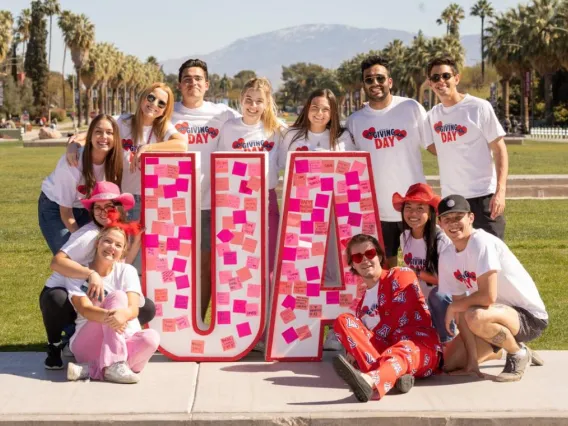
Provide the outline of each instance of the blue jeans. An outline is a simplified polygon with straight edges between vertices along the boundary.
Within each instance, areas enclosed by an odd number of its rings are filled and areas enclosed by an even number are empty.
[[[40,229],[53,255],[59,251],[68,240],[71,234],[63,223],[60,213],[60,206],[56,203],[52,201],[42,192],[38,201],[38,217]],[[85,208],[73,208],[73,214],[79,228],[91,221],[89,213]]]
[[[135,220],[139,222],[141,214],[141,195],[133,194],[135,202],[135,204],[133,208],[129,210],[126,214],[129,221]],[[141,254],[139,250],[134,261],[132,265],[137,269],[139,275],[141,275],[142,270],[141,269]]]
[[[445,326],[445,317],[448,306],[452,303],[452,297],[447,294],[438,293],[439,287],[435,285],[430,293],[427,300],[432,319],[433,324],[439,336],[442,343],[446,343],[452,340],[453,336],[448,333]],[[452,332],[455,333],[456,329],[455,323],[452,322],[451,326]]]

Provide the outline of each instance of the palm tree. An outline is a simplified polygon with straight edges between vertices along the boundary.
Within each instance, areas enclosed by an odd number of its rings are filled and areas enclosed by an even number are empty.
[[[44,10],[45,14],[49,16],[49,43],[48,66],[50,70],[51,51],[52,41],[52,19],[54,15],[60,15],[61,11],[60,5],[58,0],[44,0]]]
[[[107,113],[110,108],[108,106],[108,82],[117,71],[117,65],[115,61],[116,55],[118,51],[114,45],[110,43],[105,42],[101,43],[97,43],[97,47],[100,51],[97,66],[97,78],[100,87],[99,94],[99,113]]]
[[[8,11],[0,11],[0,63],[2,63],[7,56],[10,51],[13,34],[13,30],[12,28],[13,22],[13,18],[12,14]]]
[[[64,36],[66,32],[70,31],[71,19],[71,11],[64,11],[59,13],[58,24]],[[66,57],[67,45],[64,40],[63,64],[62,65],[62,80],[63,102],[63,109],[66,109],[65,72],[65,65]],[[51,25],[50,27],[50,39],[51,37]],[[50,18],[51,21],[51,15]]]
[[[410,46],[407,50],[407,54],[404,61],[407,65],[406,69],[410,78],[414,82],[416,100],[421,104],[423,103],[423,92],[422,87],[427,78],[427,65],[430,59],[429,50],[430,52],[430,43],[426,38],[421,30],[420,30]]]
[[[391,67],[390,72],[394,82],[394,92],[398,94],[408,93],[408,90],[412,83],[406,68],[405,59],[407,55],[407,48],[400,39],[395,39],[387,44],[387,46],[381,51],[381,55],[385,57],[389,62]]]
[[[99,43],[96,43],[90,48],[88,58],[84,63],[81,70],[81,81],[84,85],[86,90],[87,102],[86,117],[90,118],[91,112],[94,108],[93,101],[93,88],[99,83],[101,72],[99,71],[101,58],[103,53]],[[100,97],[100,90],[99,92],[99,99]]]
[[[450,31],[450,24],[449,26],[450,20],[450,11],[449,6],[442,11],[441,17],[436,20],[437,25],[441,25],[445,24],[446,26],[446,35],[449,35]]]
[[[138,58],[132,55],[127,55],[125,59],[124,64],[122,68],[123,78],[125,83],[123,93],[123,104],[121,110],[121,112],[127,111],[132,113],[132,88],[135,84],[135,79],[137,74],[139,70],[139,62]]]
[[[95,32],[94,26],[85,14],[77,15],[69,12],[69,26],[64,29],[64,39],[71,52],[72,59],[76,70],[79,99],[78,106],[78,115],[79,121],[81,116],[81,69],[88,59],[89,51],[94,44]],[[85,124],[87,124],[87,118],[85,118]]]
[[[357,86],[360,85],[361,79],[359,74],[360,65],[356,62],[355,58],[351,58],[353,59],[346,60],[341,63],[337,70],[338,79],[346,91],[346,96],[349,100],[348,105],[348,109],[347,114],[350,115],[353,109],[353,94],[356,89],[357,91]]]
[[[453,36],[459,39],[459,22],[465,18],[465,14],[464,10],[460,5],[456,3],[452,3],[445,9],[443,11],[439,19],[436,21],[438,25],[446,24],[447,35]]]
[[[124,86],[124,81],[122,69],[124,65],[125,57],[123,53],[116,49],[113,61],[114,61],[113,74],[110,78],[109,83],[110,88],[111,86],[111,107],[108,112],[114,115],[117,114],[118,109],[119,91],[120,87]]]
[[[465,50],[459,40],[451,35],[448,35],[441,38],[437,38],[435,37],[430,40],[429,49],[430,57],[448,56],[456,61],[458,69],[463,69],[463,65],[465,60]]]
[[[484,82],[485,71],[484,48],[484,21],[486,17],[490,18],[494,15],[494,10],[491,4],[488,0],[478,0],[473,6],[470,11],[470,15],[478,17],[481,19],[481,61],[482,83]]]
[[[22,58],[25,58],[27,43],[30,38],[31,13],[31,9],[27,8],[28,9],[23,9],[17,20],[16,25],[17,32],[19,33],[21,42],[22,42],[23,46]]]

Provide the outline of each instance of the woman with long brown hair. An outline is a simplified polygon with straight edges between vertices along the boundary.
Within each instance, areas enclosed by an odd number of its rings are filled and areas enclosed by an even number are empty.
[[[120,186],[123,176],[123,159],[117,122],[110,116],[102,114],[93,119],[85,136],[86,144],[81,156],[77,159],[77,167],[69,167],[64,154],[60,159],[55,169],[42,183],[42,190],[38,203],[38,211],[39,225],[43,235],[52,253],[56,254],[67,241],[71,234],[90,221],[89,213],[82,205],[80,201],[81,193],[89,196],[97,181],[109,181]]]

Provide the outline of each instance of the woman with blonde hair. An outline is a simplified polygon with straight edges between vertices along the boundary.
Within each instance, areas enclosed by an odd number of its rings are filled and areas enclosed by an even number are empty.
[[[172,151],[183,152],[187,151],[187,141],[177,131],[171,122],[171,117],[173,112],[174,98],[172,91],[165,83],[157,82],[145,88],[140,94],[135,113],[120,115],[117,119],[124,156],[124,172],[122,178],[121,191],[133,194],[136,202],[135,206],[128,214],[128,220],[138,220],[140,216],[141,198],[140,155],[145,152]],[[84,136],[80,134],[70,138],[67,150],[67,159],[70,165],[77,165],[78,148],[84,144]],[[138,256],[134,264],[140,273],[140,260]]]
[[[277,117],[275,102],[272,93],[272,87],[268,79],[262,77],[253,78],[246,82],[241,92],[241,101],[242,117],[232,119],[225,122],[220,132],[219,149],[227,151],[253,152],[268,151],[269,163],[269,259],[269,273],[271,274],[274,267],[278,226],[280,217],[278,207],[277,197],[275,189],[278,183],[278,158],[284,125]]]

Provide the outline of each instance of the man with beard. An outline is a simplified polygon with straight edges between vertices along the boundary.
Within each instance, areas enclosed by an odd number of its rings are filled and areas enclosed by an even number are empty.
[[[392,196],[395,192],[404,193],[413,184],[426,182],[422,165],[420,147],[425,147],[424,128],[427,113],[420,104],[412,99],[392,95],[393,80],[390,76],[389,65],[385,59],[375,55],[367,57],[362,63],[361,67],[364,90],[369,101],[362,109],[352,114],[347,121],[347,127],[353,136],[355,144],[360,151],[370,151],[384,244],[389,267],[396,267],[402,227],[401,214],[393,209]]]
[[[189,59],[181,65],[178,76],[179,86],[182,96],[182,101],[175,104],[172,122],[178,131],[188,139],[188,150],[201,152],[201,314],[204,319],[211,296],[211,163],[211,153],[218,150],[219,130],[226,121],[233,118],[240,117],[238,113],[224,104],[217,104],[203,100],[209,86],[207,63],[198,59]]]

